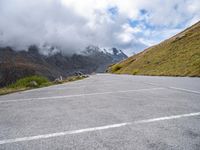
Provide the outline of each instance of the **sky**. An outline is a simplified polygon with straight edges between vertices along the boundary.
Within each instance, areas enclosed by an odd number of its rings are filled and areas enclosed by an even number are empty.
[[[139,52],[148,47],[158,43],[172,36],[200,20],[200,0],[0,0],[0,46],[9,46],[13,47],[17,50],[27,49],[27,47],[34,44],[39,46],[50,45],[60,48],[66,54],[71,54],[83,50],[86,46],[91,45],[99,46],[101,48],[108,48],[115,47],[124,50],[129,55]]]

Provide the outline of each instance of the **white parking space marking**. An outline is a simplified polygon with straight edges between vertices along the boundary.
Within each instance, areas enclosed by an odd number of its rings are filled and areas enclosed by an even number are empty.
[[[165,86],[158,84],[154,83],[150,83],[142,82],[146,84],[155,86],[159,87],[163,87],[167,88],[181,91],[186,92],[198,94],[200,94],[200,91],[191,90],[182,88],[175,87],[171,86],[172,87]]]
[[[65,98],[80,97],[86,96],[101,95],[109,94],[120,93],[136,92],[144,91],[159,90],[165,89],[163,88],[148,88],[146,89],[142,89],[132,90],[116,91],[108,92],[92,93],[81,94],[73,95],[58,96],[46,97],[32,98],[22,99],[18,99],[8,100],[4,100],[0,101],[0,103],[4,103],[17,102],[25,101],[40,100],[44,100],[59,99]]]
[[[190,90],[181,88],[173,87],[169,87],[169,88],[177,90],[182,91],[193,93],[200,94],[200,92],[198,91]]]
[[[196,112],[196,113],[185,114],[172,116],[163,117],[151,119],[149,119],[137,121],[134,123],[148,123],[161,121],[166,120],[178,119],[181,118],[186,117],[199,116],[200,114],[200,112]]]
[[[56,137],[66,136],[67,135],[78,134],[87,132],[91,132],[95,131],[104,130],[108,129],[117,128],[130,125],[139,124],[149,123],[161,121],[167,120],[176,119],[187,117],[189,117],[200,116],[200,112],[194,112],[196,113],[192,113],[186,114],[178,115],[163,117],[150,119],[137,121],[131,122],[127,122],[118,124],[114,124],[110,125],[96,127],[83,129],[68,131],[54,133],[41,135],[32,136],[19,138],[11,139],[2,140],[0,141],[0,145],[6,144],[10,144],[20,142],[30,141],[44,139]]]
[[[63,132],[54,133],[42,135],[33,136],[29,137],[25,137],[13,139],[4,140],[0,141],[0,145],[5,144],[14,143],[18,142],[29,141],[41,139],[45,139],[50,138],[63,136],[67,135],[76,134],[87,132],[97,131],[99,130],[103,130],[107,129],[120,127],[128,125],[130,123],[119,123],[121,124],[116,124],[103,126],[91,128],[82,129],[78,130],[67,131]]]

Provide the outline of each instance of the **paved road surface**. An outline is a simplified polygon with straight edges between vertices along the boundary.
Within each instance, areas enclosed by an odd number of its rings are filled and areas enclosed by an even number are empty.
[[[68,149],[83,149],[87,150],[94,149],[117,149],[121,150],[126,149],[137,150],[154,149],[162,150],[166,149],[195,150],[200,150],[200,78],[158,77],[120,75],[98,74],[83,80],[55,86],[12,94],[4,96],[0,96],[0,150],[44,150],[51,149],[55,150]]]

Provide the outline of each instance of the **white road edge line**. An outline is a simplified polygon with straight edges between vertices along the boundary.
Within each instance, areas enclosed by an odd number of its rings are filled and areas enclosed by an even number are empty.
[[[53,133],[41,135],[25,137],[20,138],[10,139],[0,140],[0,145],[6,144],[10,144],[20,142],[30,141],[44,139],[63,136],[74,134],[78,134],[87,132],[91,132],[96,131],[109,129],[122,127],[125,126],[136,124],[140,124],[156,122],[160,121],[176,119],[187,117],[198,116],[200,116],[200,112],[194,112],[196,113],[191,113],[187,114],[177,115],[164,117],[149,119],[136,121],[132,122],[128,122],[116,124],[109,125],[96,127],[90,128],[81,129],[77,130],[68,131]]]
[[[131,90],[119,91],[109,92],[93,93],[80,94],[76,95],[72,95],[60,96],[46,97],[34,98],[20,99],[8,100],[4,100],[0,101],[0,103],[4,103],[17,102],[26,101],[39,100],[43,100],[58,99],[66,98],[79,97],[86,96],[101,95],[107,94],[120,93],[135,92],[141,91],[156,90],[165,89],[163,88],[148,88],[146,89]]]

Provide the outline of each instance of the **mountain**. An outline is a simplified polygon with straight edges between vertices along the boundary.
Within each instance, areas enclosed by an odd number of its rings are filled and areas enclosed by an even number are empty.
[[[130,74],[151,75],[155,75],[178,76],[196,76],[200,77],[200,22],[199,22],[188,28],[182,32],[164,41],[159,44],[146,49],[142,52],[135,55],[108,68],[108,72],[123,74]]]
[[[29,47],[28,51],[16,51],[9,47],[0,47],[0,87],[5,86],[10,84],[14,82],[18,79],[24,77],[34,75],[41,75],[53,80],[61,76],[66,77],[74,74],[75,72],[80,71],[84,73],[89,74],[95,72],[104,72],[109,65],[116,62],[127,58],[127,57],[122,51],[115,48],[112,49],[112,53],[106,50],[102,50],[95,46],[89,46],[84,49],[80,54],[75,54],[68,56],[64,55],[60,50],[54,47],[48,46],[43,47],[47,53],[45,55],[40,53],[43,51],[34,45]]]
[[[95,72],[102,73],[100,72],[105,72],[109,65],[110,65],[125,59],[128,58],[126,54],[124,54],[122,50],[117,50],[119,49],[113,48],[108,50],[104,49],[103,50],[96,46],[91,45],[87,47],[86,48],[85,50],[80,53],[85,56],[86,56],[91,60],[96,63],[97,67],[97,68]]]

